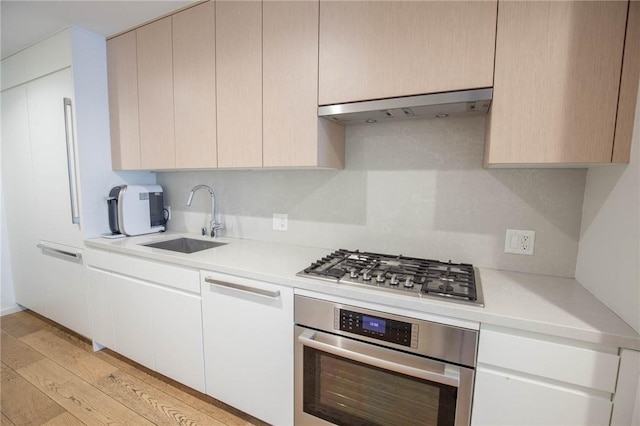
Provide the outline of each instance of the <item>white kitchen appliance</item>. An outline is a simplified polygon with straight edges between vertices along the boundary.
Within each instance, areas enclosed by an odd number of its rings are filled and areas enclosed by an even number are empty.
[[[163,188],[158,185],[121,185],[112,188],[107,199],[108,205],[110,228],[113,234],[120,234],[132,236],[165,231],[166,219],[164,213]]]

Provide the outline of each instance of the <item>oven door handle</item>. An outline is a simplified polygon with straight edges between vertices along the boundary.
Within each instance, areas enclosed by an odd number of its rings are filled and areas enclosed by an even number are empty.
[[[389,349],[318,331],[306,329],[298,336],[298,340],[302,345],[344,358],[409,376],[455,387],[460,387],[460,368],[456,366]]]

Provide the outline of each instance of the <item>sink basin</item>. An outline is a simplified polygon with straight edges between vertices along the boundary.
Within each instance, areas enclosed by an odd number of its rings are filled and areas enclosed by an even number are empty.
[[[156,248],[189,254],[221,246],[227,244],[217,242],[186,238],[179,238],[177,239],[164,241],[155,243],[141,244],[141,245],[149,247]]]

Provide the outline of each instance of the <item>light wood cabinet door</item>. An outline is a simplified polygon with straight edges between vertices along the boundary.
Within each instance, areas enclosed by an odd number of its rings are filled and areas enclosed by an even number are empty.
[[[110,125],[112,166],[114,170],[133,170],[141,168],[140,157],[140,135],[138,109],[137,48],[136,31],[132,31],[107,41],[107,53]]]
[[[175,168],[213,168],[217,166],[216,132],[215,41],[215,3],[211,1],[180,12],[172,16],[173,28],[173,67],[175,126]]]
[[[252,1],[216,1],[216,77],[218,148],[218,167],[262,167],[262,2]]]
[[[141,163],[141,169],[168,169],[175,168],[174,90],[173,86],[172,43],[172,24],[170,16],[137,29],[137,52],[139,112]]]
[[[611,162],[625,34],[628,3],[618,1],[562,2],[507,2],[500,3],[497,30],[494,94],[488,122],[485,160],[486,164],[533,164],[606,163]]]
[[[630,159],[631,147],[637,105],[637,96],[640,80],[640,1],[630,1],[627,19],[627,30],[626,34],[618,103],[618,107],[613,150],[612,163],[628,163]]]
[[[467,2],[429,1],[324,1],[320,4],[319,100],[321,105],[364,100],[492,86],[497,6],[497,1]]]
[[[317,82],[318,76],[318,29],[319,15],[318,2],[310,1],[303,2],[269,1],[263,4],[263,133],[264,167],[277,167],[296,166],[344,168],[344,132],[343,127],[317,117],[318,94]]]

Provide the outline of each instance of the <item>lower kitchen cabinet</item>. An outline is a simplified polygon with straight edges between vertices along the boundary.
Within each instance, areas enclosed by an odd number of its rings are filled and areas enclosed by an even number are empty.
[[[253,416],[275,425],[293,425],[293,289],[262,282],[202,270],[201,275],[206,376],[206,393]]]
[[[40,273],[44,275],[39,279],[39,283],[44,287],[40,290],[46,294],[46,316],[56,322],[86,337],[91,337],[91,326],[87,296],[87,286],[85,278],[86,271],[83,262],[83,251],[78,249],[48,242],[42,242],[37,246],[41,251]]]
[[[491,327],[481,326],[472,415],[472,425],[609,425],[613,406],[612,397],[615,392],[620,358],[617,354],[617,349],[585,344],[567,340]]]
[[[197,271],[191,269],[99,251],[88,250],[88,269],[89,295],[92,318],[93,339],[95,343],[109,348],[147,367],[201,392],[205,391],[201,304]]]

